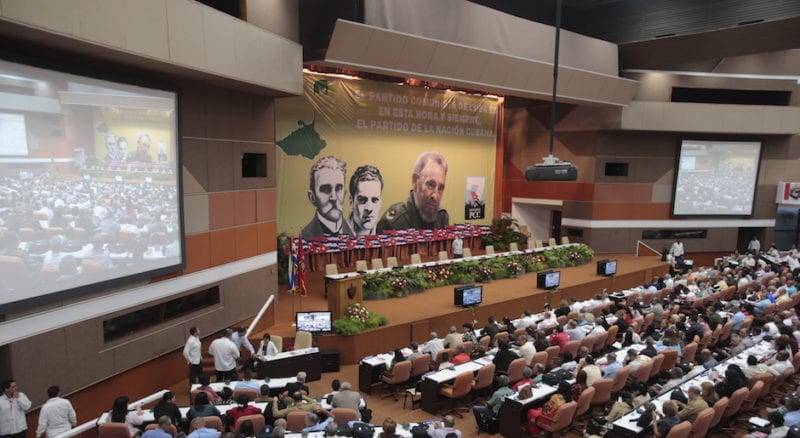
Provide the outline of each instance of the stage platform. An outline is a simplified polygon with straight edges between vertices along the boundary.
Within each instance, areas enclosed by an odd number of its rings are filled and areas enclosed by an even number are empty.
[[[435,331],[442,337],[447,334],[448,328],[452,325],[459,327],[466,322],[477,320],[482,327],[489,316],[517,318],[526,307],[533,312],[540,312],[547,301],[556,306],[562,298],[576,297],[580,300],[589,298],[607,288],[609,292],[638,286],[656,275],[662,275],[668,272],[668,264],[661,261],[659,256],[605,255],[599,254],[587,265],[570,268],[561,268],[561,287],[553,292],[536,289],[536,273],[529,273],[513,279],[497,280],[484,284],[483,304],[475,308],[465,309],[453,305],[453,286],[430,289],[405,297],[382,300],[370,300],[363,302],[369,310],[385,315],[389,321],[388,325],[351,336],[326,335],[314,337],[314,344],[323,349],[335,349],[339,351],[341,364],[355,364],[365,356],[407,346],[411,341],[422,342],[426,341],[430,332]],[[309,296],[301,298],[290,296],[282,286],[274,311],[274,325],[268,328],[268,332],[285,337],[284,348],[294,342],[294,311],[327,310],[327,302],[324,298],[324,279],[322,273],[311,273],[308,278]],[[613,277],[600,277],[596,275],[596,261],[608,258],[618,260],[618,274]]]

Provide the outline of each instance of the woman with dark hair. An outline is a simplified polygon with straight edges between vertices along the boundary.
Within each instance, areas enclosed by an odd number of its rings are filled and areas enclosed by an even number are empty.
[[[730,364],[725,371],[725,376],[723,381],[719,382],[715,385],[715,390],[719,397],[730,397],[737,389],[748,386],[748,380],[739,366],[735,364]]]
[[[623,347],[627,347],[632,345],[636,343],[640,343],[641,339],[639,337],[634,331],[632,327],[628,327],[628,328],[623,335],[622,344]]]
[[[387,371],[391,371],[394,367],[396,365],[401,362],[406,360],[402,353],[401,349],[395,349],[394,351],[394,355],[391,363]],[[434,360],[437,358],[433,358]]]
[[[579,370],[576,376],[575,382],[570,387],[572,399],[577,401],[584,390],[588,387],[586,383],[587,377],[587,373],[583,370]]]
[[[135,411],[129,411],[129,398],[126,396],[118,396],[113,403],[111,414],[111,422],[127,424],[129,435],[133,437],[137,436],[142,432],[135,427],[143,425],[143,412],[140,405],[137,405]]]
[[[244,420],[239,426],[238,431],[237,438],[249,438],[255,436],[254,426],[251,420]],[[235,409],[237,408],[232,408]]]
[[[172,420],[172,424],[177,425],[179,424],[181,417],[180,411],[175,402],[175,394],[170,391],[166,391],[163,395],[161,400],[154,406],[152,410],[155,419],[159,419],[163,416],[167,416]]]
[[[208,395],[204,392],[199,392],[195,397],[194,404],[187,413],[187,419],[190,421],[196,417],[220,416],[221,415],[220,411],[214,406],[209,403]]]
[[[668,400],[662,406],[663,416],[659,415],[658,410],[653,411],[654,415],[653,430],[655,438],[661,438],[667,436],[672,427],[676,426],[681,421],[678,415],[678,409],[677,405],[673,400]]]
[[[226,415],[230,418],[232,424],[234,424],[242,416],[261,414],[262,410],[255,406],[249,404],[251,398],[246,394],[241,394],[236,398],[237,406],[226,411]]]
[[[546,423],[548,424],[552,423],[552,418],[558,409],[564,404],[572,401],[571,386],[566,380],[562,380],[559,384],[557,392],[553,393],[545,404],[541,407],[529,409],[527,415],[527,421],[523,427],[527,432],[535,435],[542,431],[538,424]]]
[[[200,387],[196,389],[206,391],[212,398],[210,401],[213,403],[217,403],[220,399],[219,395],[216,392],[210,385],[210,376],[204,373],[199,376]]]
[[[536,330],[534,338],[534,346],[537,352],[540,351],[545,351],[550,345],[549,341],[543,330]]]

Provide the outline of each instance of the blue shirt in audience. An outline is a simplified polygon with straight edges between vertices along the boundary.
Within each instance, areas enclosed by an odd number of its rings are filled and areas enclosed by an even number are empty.
[[[791,411],[787,412],[784,416],[784,426],[791,427],[795,425],[800,424],[800,410],[795,411]]]
[[[603,370],[603,378],[609,379],[613,379],[622,367],[621,363],[617,361],[607,364]]]

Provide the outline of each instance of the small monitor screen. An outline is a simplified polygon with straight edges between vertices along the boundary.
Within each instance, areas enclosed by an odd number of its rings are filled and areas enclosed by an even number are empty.
[[[560,271],[542,271],[537,274],[537,287],[541,289],[553,289],[557,288],[560,284]]]
[[[601,260],[597,262],[597,275],[606,276],[612,276],[616,274],[617,268],[617,260],[609,260]]]
[[[560,284],[560,271],[553,271],[548,273],[545,277],[545,289],[552,289],[557,288]]]
[[[617,261],[615,260],[608,260],[605,264],[604,271],[604,275],[608,276],[612,276],[616,274],[617,270]]]
[[[332,312],[328,311],[318,311],[314,312],[296,312],[296,327],[298,331],[304,331],[314,333],[327,333],[332,332]]]
[[[482,285],[468,285],[454,288],[454,304],[458,306],[469,307],[482,303]]]

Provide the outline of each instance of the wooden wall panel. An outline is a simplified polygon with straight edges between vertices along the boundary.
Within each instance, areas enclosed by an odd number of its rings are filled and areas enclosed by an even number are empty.
[[[238,260],[258,255],[258,227],[255,225],[238,227],[234,228],[235,234],[235,258]]]
[[[277,249],[277,222],[265,222],[257,225],[257,237],[258,245],[257,249],[258,253],[264,253],[274,251]]]
[[[232,192],[220,192],[218,193],[209,193],[208,197],[209,215],[209,226],[210,230],[217,230],[223,228],[228,228],[235,225],[235,214],[236,210],[235,203],[235,194]]]
[[[200,233],[187,236],[185,241],[186,249],[186,258],[187,262],[184,271],[185,273],[189,273],[205,269],[211,267],[210,248],[210,240],[209,233]]]
[[[237,226],[254,224],[256,221],[256,192],[252,190],[234,191],[234,224]]]
[[[256,221],[260,222],[276,220],[276,212],[277,208],[276,203],[276,198],[277,194],[275,189],[265,189],[256,191]]]
[[[235,237],[236,233],[235,229],[228,228],[223,230],[213,231],[209,233],[210,241],[210,262],[211,266],[217,266],[232,262],[236,260],[236,254]]]

